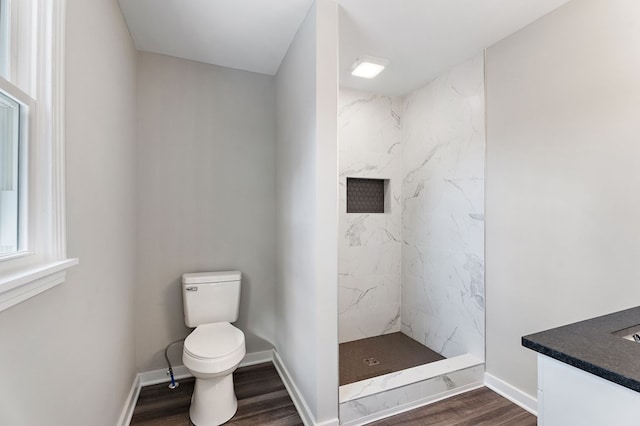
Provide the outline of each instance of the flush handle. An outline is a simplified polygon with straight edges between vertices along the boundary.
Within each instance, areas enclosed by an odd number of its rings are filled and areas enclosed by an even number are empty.
[[[186,291],[190,291],[195,292],[193,291],[198,291],[198,287],[196,286],[192,286],[190,287],[186,287]]]

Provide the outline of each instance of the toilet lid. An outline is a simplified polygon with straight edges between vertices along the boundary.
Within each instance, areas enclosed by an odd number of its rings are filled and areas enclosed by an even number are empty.
[[[197,327],[185,340],[184,347],[189,354],[198,358],[218,358],[226,356],[232,353],[244,344],[244,336],[243,332],[227,322],[205,324]]]

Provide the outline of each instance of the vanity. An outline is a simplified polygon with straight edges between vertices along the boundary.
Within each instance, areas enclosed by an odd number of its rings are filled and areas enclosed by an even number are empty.
[[[633,334],[640,333],[640,306],[629,309],[522,337],[522,346],[538,352],[538,426],[640,426],[640,344],[634,341]]]

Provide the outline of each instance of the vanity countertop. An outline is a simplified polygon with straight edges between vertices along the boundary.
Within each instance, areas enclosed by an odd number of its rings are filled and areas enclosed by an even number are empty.
[[[626,329],[640,330],[640,306],[629,309],[533,334],[522,337],[522,345],[537,352],[635,391],[640,392],[640,343],[624,339],[622,335],[632,332]]]

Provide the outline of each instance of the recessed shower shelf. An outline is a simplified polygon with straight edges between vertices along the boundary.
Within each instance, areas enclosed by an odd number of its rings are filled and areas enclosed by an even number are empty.
[[[381,179],[361,178],[347,177],[346,204],[346,209],[347,213],[384,213],[388,211],[386,197],[389,179]]]

